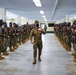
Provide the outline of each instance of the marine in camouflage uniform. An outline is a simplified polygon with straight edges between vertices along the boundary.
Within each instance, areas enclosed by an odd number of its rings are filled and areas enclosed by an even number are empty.
[[[15,51],[14,50],[13,45],[13,31],[12,22],[10,22],[9,25],[10,26],[9,29],[9,47],[11,52]]]
[[[72,54],[74,57],[73,61],[76,62],[76,19],[73,23],[72,27],[71,25],[72,35],[72,41],[73,45],[74,53]]]
[[[3,55],[9,55],[9,53],[7,53],[8,40],[8,29],[7,24],[8,23],[4,22],[2,30],[3,37],[3,41],[4,45]]]
[[[18,31],[17,26],[18,28],[17,24],[13,23],[13,40],[12,38],[13,42],[13,46],[14,50],[16,50],[18,46],[17,44],[18,42]]]
[[[67,32],[67,23],[65,21],[63,24],[63,42],[64,42],[63,46],[66,50],[66,44]]]
[[[22,33],[21,26],[18,26],[18,42],[21,46],[22,41],[21,43],[22,39]]]
[[[68,21],[66,28],[67,28],[66,35],[67,36],[66,39],[66,47],[67,45],[66,49],[67,51],[71,51],[71,28],[70,27],[71,23],[69,22]]]
[[[37,51],[37,47],[38,49],[39,52],[38,53],[38,60],[41,61],[41,58],[40,58],[42,50],[42,41],[41,37],[42,33],[45,34],[45,31],[44,31],[40,28],[38,23],[39,23],[36,19],[35,24],[36,28],[32,29],[31,33],[30,34],[30,40],[32,45],[33,43],[33,47],[34,51],[33,53],[34,59],[33,64],[36,64]],[[34,41],[32,41],[32,39],[34,36]]]
[[[22,25],[22,42],[24,45],[25,41],[24,42],[25,39],[25,27],[26,26]]]
[[[1,54],[3,50],[4,46],[3,41],[2,29],[3,20],[0,20],[0,60],[3,60],[5,58],[1,56]]]

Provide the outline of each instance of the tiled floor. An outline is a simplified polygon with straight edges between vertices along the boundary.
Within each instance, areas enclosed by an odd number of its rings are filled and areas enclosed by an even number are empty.
[[[56,38],[54,34],[47,34],[42,36],[43,41],[43,45],[42,58],[41,56],[42,60],[43,61],[39,62],[37,60],[37,64],[35,65],[32,64],[33,58],[33,51],[32,44],[30,44],[30,41],[28,41],[24,44],[19,46],[19,48],[15,51],[13,52],[9,52],[9,56],[4,56],[5,58],[4,60],[0,60],[0,75],[76,75],[76,65],[74,64],[76,64],[74,61],[73,63],[73,58],[71,54],[71,52],[67,52],[62,46],[59,42],[57,38]]]

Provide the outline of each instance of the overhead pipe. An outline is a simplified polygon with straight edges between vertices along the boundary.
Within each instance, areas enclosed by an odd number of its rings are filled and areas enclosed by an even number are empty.
[[[53,9],[52,16],[51,17],[51,21],[54,16],[55,11],[58,3],[58,0],[56,0],[55,5]]]

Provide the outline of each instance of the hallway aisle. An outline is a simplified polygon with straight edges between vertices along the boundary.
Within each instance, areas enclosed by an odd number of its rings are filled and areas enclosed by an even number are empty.
[[[32,64],[33,60],[33,48],[31,43],[29,42],[31,41],[28,41],[24,44],[19,46],[19,48],[13,52],[9,52],[9,56],[4,56],[5,58],[4,60],[0,60],[0,75],[76,75],[76,65],[75,65],[76,63],[74,62],[73,61],[73,56],[68,52],[64,49],[58,40],[55,36],[54,34],[49,34],[49,33],[47,34],[42,36],[43,42],[43,49],[41,59],[42,57],[42,61],[40,62],[36,61],[38,62],[34,65]]]

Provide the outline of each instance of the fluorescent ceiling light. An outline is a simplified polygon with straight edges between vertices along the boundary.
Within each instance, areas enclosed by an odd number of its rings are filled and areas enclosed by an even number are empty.
[[[47,21],[47,19],[45,19],[43,20]]]
[[[47,21],[46,17],[44,15],[41,17],[43,17],[45,21]]]
[[[39,0],[33,0],[33,2],[35,2],[36,3],[41,1]]]
[[[48,21],[46,20],[48,19],[44,18],[45,21]]]
[[[33,0],[33,1],[37,7],[42,7],[40,0]]]
[[[38,7],[42,7],[41,3],[36,3],[34,4]]]
[[[46,17],[44,16],[46,15],[41,16],[43,17],[45,21],[47,21]]]
[[[42,17],[45,18],[44,14]]]
[[[38,11],[42,14],[44,14],[44,11]]]
[[[48,21],[46,19],[43,20]]]
[[[46,20],[46,18],[43,19]]]

